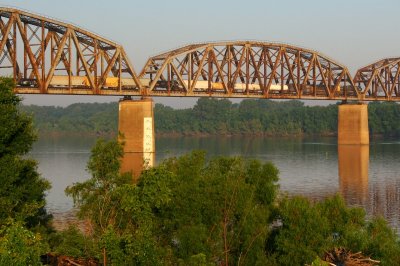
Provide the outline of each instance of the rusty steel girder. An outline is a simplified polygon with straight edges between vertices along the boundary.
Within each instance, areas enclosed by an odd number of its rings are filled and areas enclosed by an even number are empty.
[[[167,96],[209,96],[222,97],[300,99],[358,100],[360,93],[354,85],[348,69],[325,56],[314,51],[284,44],[247,41],[236,41],[234,42],[226,42],[195,44],[187,46],[151,57],[147,62],[139,77],[145,87],[148,95]]]
[[[0,71],[2,76],[8,75],[13,77],[16,85],[15,93],[65,94],[119,95],[129,94],[134,95],[142,95],[142,89],[141,84],[122,46],[116,43],[77,27],[73,25],[38,15],[11,8],[0,8]]]
[[[230,97],[247,98],[308,99],[351,100],[359,101],[370,100],[400,101],[400,58],[388,58],[360,69],[352,80],[346,67],[315,51],[290,45],[255,41],[240,41],[193,44],[151,57],[138,77],[122,46],[109,40],[71,24],[17,9],[0,7],[0,76],[13,76],[16,86],[15,93],[113,95],[158,96]]]
[[[358,70],[354,78],[354,84],[359,88],[363,100],[394,101],[400,101],[400,58],[386,58],[374,63],[364,67]]]

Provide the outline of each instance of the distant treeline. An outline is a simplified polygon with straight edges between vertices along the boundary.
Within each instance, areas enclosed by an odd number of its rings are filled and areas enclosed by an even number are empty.
[[[73,133],[96,134],[103,135],[116,133],[118,129],[118,104],[114,102],[115,103],[79,103],[70,105],[67,107],[41,106],[32,105],[26,106],[22,106],[23,111],[25,111],[33,115],[34,119],[34,124],[40,133]]]
[[[243,134],[280,136],[285,135],[335,135],[337,131],[337,115],[338,109],[336,104],[325,106],[305,106],[303,102],[294,100],[290,101],[252,100],[248,99],[234,104],[226,99],[200,98],[193,108],[183,109],[176,109],[160,104],[155,104],[155,125],[157,134],[174,135],[234,135]],[[118,103],[89,104],[77,103],[64,108],[60,107],[36,106],[23,106],[23,110],[33,114],[36,126],[41,133],[78,133],[101,134],[116,134],[118,126]],[[386,103],[370,103],[368,108],[369,114],[369,125],[371,135],[400,136],[400,104],[384,102]]]

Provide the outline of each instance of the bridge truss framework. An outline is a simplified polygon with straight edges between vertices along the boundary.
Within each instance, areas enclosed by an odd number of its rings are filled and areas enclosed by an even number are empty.
[[[137,75],[122,46],[114,42],[71,24],[12,8],[0,8],[0,75],[13,77],[16,85],[15,92],[25,94],[69,94],[102,95],[224,97],[253,98],[351,100],[357,101],[372,100],[400,101],[400,58],[385,59],[360,69],[353,79],[346,67],[315,51],[285,44],[247,41],[225,42],[193,44],[149,58],[142,71]]]

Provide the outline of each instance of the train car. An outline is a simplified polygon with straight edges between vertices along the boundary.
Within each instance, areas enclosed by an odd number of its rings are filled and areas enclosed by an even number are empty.
[[[69,76],[63,75],[54,75],[51,80],[49,86],[52,87],[67,87],[70,85]],[[72,87],[87,86],[85,85],[86,79],[86,77],[82,76],[71,76],[71,85]]]
[[[271,84],[270,89],[270,91],[279,91],[283,90],[284,91],[288,91],[289,89],[288,85],[275,84]],[[244,83],[235,83],[234,87],[235,91],[242,91],[246,90],[246,84]],[[260,91],[261,89],[260,85],[258,84],[253,84],[252,83],[248,84],[249,91]]]
[[[196,81],[195,85],[194,90],[205,90],[209,89],[209,82],[207,81],[197,80],[199,81]],[[187,88],[188,86],[188,82],[189,81],[185,80],[183,81],[186,86]],[[193,81],[191,81],[191,86],[193,85]]]
[[[235,83],[234,88],[234,89],[238,91],[242,91],[246,90],[246,84],[244,83]],[[250,83],[248,85],[249,90],[260,90],[260,86],[258,84],[254,84]]]
[[[212,89],[217,90],[223,90],[224,88],[224,86],[222,82],[213,82],[211,83]]]

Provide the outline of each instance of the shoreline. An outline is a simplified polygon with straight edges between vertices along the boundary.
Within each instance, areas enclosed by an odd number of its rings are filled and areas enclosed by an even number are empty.
[[[155,135],[156,138],[170,138],[193,137],[197,138],[220,137],[262,137],[285,138],[310,138],[314,137],[333,138],[337,138],[337,133],[333,132],[317,134],[307,134],[303,133],[291,134],[274,134],[266,132],[262,133],[251,133],[247,132],[241,133],[213,133],[191,132],[184,133],[174,132],[156,132]],[[88,137],[107,138],[112,138],[117,136],[117,132],[79,132],[57,131],[38,131],[38,137]],[[397,138],[399,137],[391,135],[375,134],[370,134],[370,140],[379,139],[388,139]]]

